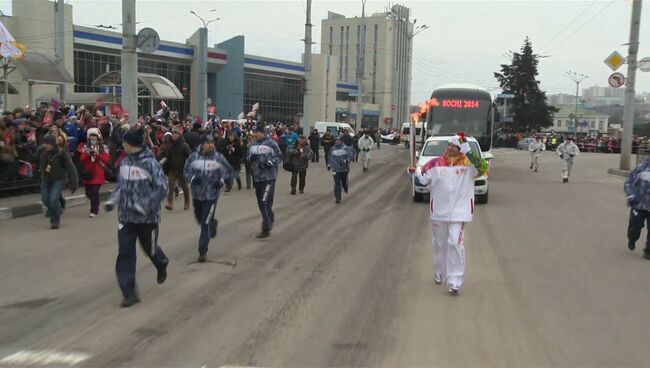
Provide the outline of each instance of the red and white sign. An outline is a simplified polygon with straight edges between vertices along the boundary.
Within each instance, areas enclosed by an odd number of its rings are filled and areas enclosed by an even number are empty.
[[[609,76],[608,81],[610,86],[616,88],[622,87],[625,83],[626,80],[623,74],[618,72],[614,72],[616,73],[613,73]]]

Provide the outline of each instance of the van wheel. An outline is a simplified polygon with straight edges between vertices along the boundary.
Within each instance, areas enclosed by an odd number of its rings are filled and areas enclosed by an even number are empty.
[[[477,195],[477,203],[480,204],[487,204],[488,202],[488,196],[489,192],[482,195]]]

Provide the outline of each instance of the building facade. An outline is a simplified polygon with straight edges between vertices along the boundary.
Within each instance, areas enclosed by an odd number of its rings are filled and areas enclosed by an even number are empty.
[[[575,120],[575,106],[556,106],[561,110],[554,114],[553,125],[542,130],[544,132],[551,132],[569,134],[607,134],[609,127],[609,116],[598,113],[594,111],[582,109],[578,109],[577,123]]]
[[[303,110],[304,67],[301,63],[264,57],[245,53],[245,37],[238,36],[208,48],[207,59],[207,95],[208,103],[216,106],[217,114],[222,118],[236,118],[241,112],[249,112],[254,104],[259,102],[262,119],[271,122],[279,121],[290,123],[299,120]],[[120,102],[120,86],[110,87],[93,84],[99,77],[109,72],[121,71],[122,34],[118,32],[73,25],[73,7],[65,4],[65,31],[62,38],[65,46],[65,68],[74,79],[74,84],[66,88],[65,102],[72,104],[93,104],[98,97],[107,102]],[[150,73],[167,79],[182,93],[182,99],[164,100],[166,104],[184,116],[188,114],[196,115],[201,108],[198,96],[198,82],[197,31],[183,43],[161,40],[159,50],[149,54],[138,51],[138,73]],[[12,1],[12,16],[2,16],[0,20],[5,24],[17,41],[22,43],[30,50],[34,50],[55,60],[54,42],[55,38],[54,25],[56,3],[46,0]],[[10,75],[9,82],[18,89],[18,94],[9,96],[7,103],[8,108],[47,102],[52,98],[59,96],[59,87],[55,85],[38,85],[33,87],[31,95],[26,91],[29,77],[16,72]],[[152,113],[160,108],[160,99],[152,98],[145,89],[139,87],[138,109],[140,113]]]
[[[594,86],[589,88],[583,89],[583,98],[585,102],[589,104],[598,106],[603,105],[624,105],[624,98],[625,88],[620,88],[604,87]]]
[[[411,39],[409,35],[414,26],[409,22],[409,9],[395,4],[390,10],[365,17],[357,17],[349,18],[342,15],[330,12],[327,19],[321,21],[321,55],[317,55],[313,64],[313,70],[325,70],[329,72],[312,76],[312,89],[315,96],[326,95],[325,102],[327,108],[313,113],[312,120],[346,121],[363,128],[387,128],[401,126],[401,123],[408,120],[410,101]]]

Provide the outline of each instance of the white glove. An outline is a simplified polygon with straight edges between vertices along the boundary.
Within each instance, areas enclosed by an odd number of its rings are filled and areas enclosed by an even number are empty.
[[[453,136],[449,139],[449,143],[454,145],[458,147],[461,146],[460,141],[460,137],[456,135],[454,136]]]
[[[460,151],[464,154],[466,154],[471,151],[471,148],[468,142],[466,142],[460,145]]]

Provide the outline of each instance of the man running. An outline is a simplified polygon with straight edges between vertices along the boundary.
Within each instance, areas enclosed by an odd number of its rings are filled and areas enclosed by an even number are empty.
[[[565,141],[558,146],[556,151],[562,161],[562,173],[563,183],[567,183],[572,169],[574,157],[579,155],[580,152],[572,137],[567,137]]]
[[[247,155],[247,161],[250,162],[253,172],[253,178],[258,204],[262,217],[262,231],[255,236],[260,239],[269,237],[274,223],[275,217],[272,209],[275,189],[275,184],[277,177],[278,165],[282,164],[282,154],[277,144],[270,137],[270,131],[260,122],[254,129],[255,139],[248,148]]]
[[[535,141],[529,145],[529,151],[531,155],[531,162],[530,169],[535,171],[533,172],[538,172],[542,152],[546,150],[546,146],[541,140],[540,136],[536,136]]]
[[[167,277],[168,258],[158,244],[158,238],[160,218],[160,206],[167,193],[168,187],[167,180],[160,165],[151,151],[144,146],[144,129],[131,128],[123,137],[123,148],[127,155],[121,162],[118,175],[119,185],[105,204],[105,210],[110,213],[117,204],[118,210],[118,233],[119,249],[116,264],[116,271],[118,283],[124,298],[121,304],[124,308],[132,306],[140,301],[137,289],[135,276],[136,272],[136,241],[139,240],[141,247],[157,269],[157,279],[158,285],[164,283]]]
[[[191,186],[195,217],[201,229],[198,246],[199,262],[206,262],[206,256],[210,239],[216,237],[218,222],[215,216],[218,199],[223,185],[231,185],[233,178],[233,169],[224,156],[215,150],[215,143],[212,135],[206,135],[202,137],[202,143],[198,150],[192,153],[185,163],[184,172],[185,179]]]
[[[368,131],[364,131],[363,136],[359,139],[358,146],[361,153],[361,158],[363,165],[363,172],[367,172],[369,168],[369,163],[371,158],[370,153],[374,146],[374,141],[369,135]]]

